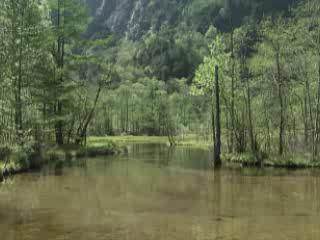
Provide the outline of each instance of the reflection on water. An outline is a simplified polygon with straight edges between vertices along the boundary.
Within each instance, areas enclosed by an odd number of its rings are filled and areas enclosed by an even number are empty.
[[[68,166],[58,170],[49,168],[44,169],[40,172],[16,176],[0,188],[0,239],[9,240],[59,240],[79,239],[84,240],[148,240],[168,240],[172,239],[183,240],[193,239],[198,240],[269,240],[320,239],[320,196],[319,192],[320,182],[320,172],[309,170],[291,172],[284,170],[225,169],[214,171],[210,169],[211,152],[186,148],[172,149],[162,145],[135,145],[130,147],[129,155],[81,160],[74,166]]]

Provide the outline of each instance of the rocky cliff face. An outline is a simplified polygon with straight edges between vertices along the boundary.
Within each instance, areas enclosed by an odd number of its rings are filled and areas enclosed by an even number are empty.
[[[173,24],[178,18],[181,13],[181,9],[187,4],[187,0],[86,0],[94,19],[91,31],[96,32],[96,31],[107,30],[116,33],[126,33],[130,39],[138,39],[145,33],[150,30],[157,30],[164,24]]]
[[[241,21],[249,15],[258,14],[263,15],[267,13],[285,9],[288,5],[297,0],[205,0],[85,0],[89,7],[94,20],[89,31],[93,34],[109,32],[125,34],[131,39],[139,39],[145,33],[151,30],[158,30],[164,24],[173,25],[182,20],[189,21],[190,24],[196,24],[196,30],[205,31],[209,24],[215,24],[219,27],[224,24],[225,14],[231,14],[235,20],[235,25],[240,24]]]

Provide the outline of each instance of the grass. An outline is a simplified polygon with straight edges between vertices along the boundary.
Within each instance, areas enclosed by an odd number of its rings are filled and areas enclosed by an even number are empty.
[[[239,164],[243,166],[257,166],[258,164],[254,155],[250,153],[244,153],[242,154],[222,154],[222,159],[224,162],[233,163]]]
[[[71,145],[67,145],[60,147],[57,146],[43,149],[40,155],[32,155],[28,156],[26,153],[12,149],[8,149],[8,147],[0,147],[0,153],[1,159],[4,159],[10,155],[6,169],[4,169],[4,161],[0,161],[0,181],[5,170],[8,173],[12,174],[40,167],[50,162],[58,164],[62,164],[67,161],[85,157],[92,157],[104,155],[108,155],[118,153],[124,150],[127,144],[134,143],[144,144],[149,143],[169,144],[167,136],[119,136],[111,137],[107,137],[89,137],[86,147]],[[297,154],[293,155],[288,155],[281,157],[274,155],[264,159],[264,166],[268,167],[289,168],[303,168],[320,167],[320,163],[311,161],[311,156],[304,154]],[[224,162],[234,164],[239,164],[243,166],[257,166],[259,165],[252,153],[245,153],[243,154],[223,154],[222,158]],[[177,144],[179,146],[183,146],[207,149],[212,148],[212,143],[206,141],[202,138],[195,135],[187,135],[187,136],[176,138]]]
[[[266,157],[263,160],[263,164],[265,167],[284,168],[294,169],[309,168],[320,168],[320,162],[313,161],[310,154],[288,154],[283,156],[275,155]],[[245,153],[243,154],[223,154],[222,158],[226,162],[239,164],[243,166],[259,166],[260,162],[256,160],[255,156],[250,153]]]
[[[101,139],[96,141],[92,139],[88,141],[87,146],[69,145],[65,145],[60,147],[58,146],[52,147],[45,150],[42,157],[45,162],[54,161],[64,161],[71,160],[84,157],[91,157],[109,155],[116,154],[121,152],[125,149],[115,142],[108,139]]]
[[[320,163],[312,161],[311,155],[305,154],[288,154],[281,157],[277,155],[263,157],[263,165],[267,167],[284,168],[313,168],[320,167]],[[135,143],[143,144],[146,143],[152,143],[169,144],[167,136],[120,136],[111,137],[93,137],[89,138],[89,143],[95,145],[104,145],[109,141],[118,143],[120,145],[125,146],[126,144]],[[260,164],[252,153],[244,153],[242,154],[222,154],[222,158],[225,163],[238,164],[244,166],[259,166]],[[184,137],[176,137],[177,146],[183,146],[199,148],[208,149],[212,148],[212,143],[196,135],[187,135]]]
[[[128,144],[133,143],[145,144],[149,143],[160,144],[169,144],[169,142],[168,137],[164,136],[136,136],[128,135],[126,136],[117,136],[95,137],[90,137],[88,140],[89,145],[104,145],[109,142],[114,142],[122,146],[122,147]],[[209,149],[212,145],[212,144],[200,138],[195,135],[187,135],[184,137],[178,137],[176,138],[176,142],[177,146],[184,146],[202,148]]]
[[[320,163],[318,161],[314,161],[312,160],[312,156],[309,154],[294,154],[296,155],[290,154],[288,154],[282,157],[277,156],[273,156],[269,157],[266,161],[266,165],[269,166],[282,168],[280,167],[291,168],[318,168],[320,167]]]
[[[185,135],[187,136],[177,138],[177,145],[180,146],[194,147],[199,148],[208,149],[212,148],[213,144],[211,143],[213,142],[207,141],[202,137],[200,137],[194,134],[189,134],[191,135]]]
[[[27,153],[23,150],[14,146],[13,145],[7,155],[3,156],[0,160],[0,182],[2,179],[3,175],[10,174],[15,174],[20,172],[24,172],[32,169],[36,169],[40,168],[46,164],[51,163],[61,165],[65,162],[73,160],[84,157],[91,157],[109,155],[119,153],[125,149],[120,145],[108,139],[103,139],[97,140],[91,139],[93,140],[89,140],[87,146],[68,145],[62,146],[44,147],[39,153],[31,152]],[[5,167],[5,159],[9,159],[7,164]]]
[[[115,142],[122,145],[129,143],[166,143],[168,142],[168,138],[164,136],[133,136],[129,135],[127,136],[117,136],[97,137],[90,137],[88,140],[88,144],[91,145],[103,145],[110,142]]]
[[[10,174],[15,174],[27,170],[24,165],[20,163],[15,161],[16,160],[9,160],[5,167],[5,162],[0,162],[0,183],[3,179],[4,175],[9,173]]]

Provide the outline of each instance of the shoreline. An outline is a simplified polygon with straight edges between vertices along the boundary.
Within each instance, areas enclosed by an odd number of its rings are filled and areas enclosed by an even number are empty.
[[[305,169],[320,168],[320,162],[312,161],[310,156],[306,154],[288,154],[283,156],[273,155],[263,157],[263,167],[269,168],[296,169]],[[116,143],[121,145],[132,144],[165,144],[169,146],[169,142],[167,136],[136,136],[129,135],[125,136],[119,136],[97,137],[92,137],[91,141],[98,143],[105,141],[112,141]],[[248,153],[238,154],[236,153],[232,154],[228,154],[224,153],[221,155],[224,165],[229,164],[236,164],[242,167],[254,167],[259,168],[261,167],[261,163],[255,159],[254,154],[246,152]],[[210,143],[202,140],[194,135],[187,135],[183,138],[177,138],[177,142],[176,147],[183,147],[196,148],[211,151],[212,147]]]
[[[151,136],[116,136],[114,137],[90,137],[88,140],[88,145],[85,147],[71,145],[59,147],[55,146],[43,149],[37,154],[31,154],[27,157],[28,159],[17,160],[22,154],[18,152],[10,155],[10,160],[7,164],[6,169],[4,169],[4,162],[0,162],[0,182],[3,182],[5,176],[19,174],[40,169],[46,165],[53,163],[57,166],[62,165],[67,162],[89,157],[110,156],[124,152],[128,144],[165,144],[169,146],[167,137]],[[267,157],[263,159],[263,165],[250,153],[244,153],[242,154],[222,154],[223,165],[227,167],[231,164],[246,168],[270,168],[294,170],[305,169],[320,168],[320,163],[311,161],[309,156],[303,155],[288,155],[281,157],[276,155]],[[196,148],[210,151],[211,146],[210,144],[186,137],[184,140],[177,141],[176,147]]]
[[[41,150],[40,153],[33,153],[28,156],[24,159],[19,159],[21,152],[16,152],[12,153],[7,157],[9,158],[5,168],[5,161],[0,162],[0,182],[4,181],[6,176],[15,175],[32,171],[39,170],[45,166],[49,164],[54,164],[58,167],[69,161],[76,161],[86,157],[110,156],[122,153],[126,149],[111,141],[107,141],[105,144],[101,145],[90,144],[86,147],[74,146],[67,146],[57,147],[57,146]]]

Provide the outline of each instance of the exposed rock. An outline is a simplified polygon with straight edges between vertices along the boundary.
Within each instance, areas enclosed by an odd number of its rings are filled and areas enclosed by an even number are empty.
[[[147,31],[157,31],[164,25],[176,25],[184,21],[189,25],[193,26],[195,30],[205,33],[209,26],[213,24],[222,30],[226,31],[229,29],[227,25],[231,21],[234,26],[240,25],[243,20],[252,17],[262,16],[275,10],[283,10],[287,8],[289,4],[297,0],[231,0],[227,1],[215,0],[84,0],[88,5],[91,13],[94,19],[89,29],[90,35],[103,34],[111,32],[118,34],[125,35],[130,39],[136,40],[141,38]]]
[[[167,24],[174,24],[175,21],[180,13],[178,10],[186,4],[186,1],[176,0],[86,0],[94,19],[90,31],[94,33],[98,31],[109,31],[120,34],[126,34],[131,39],[139,39],[145,32],[159,30],[162,25]]]

